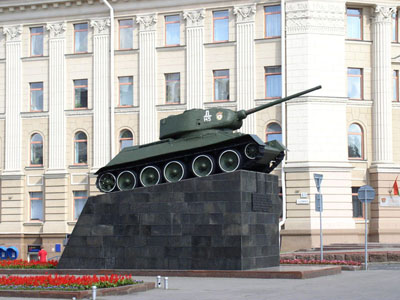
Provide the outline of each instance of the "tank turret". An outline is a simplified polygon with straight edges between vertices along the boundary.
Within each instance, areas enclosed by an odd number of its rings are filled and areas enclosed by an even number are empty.
[[[98,175],[96,185],[102,192],[128,191],[138,187],[147,187],[164,182],[169,183],[180,181],[186,178],[207,176],[214,173],[231,172],[240,169],[269,173],[283,160],[286,149],[281,143],[275,140],[264,143],[257,135],[234,132],[242,126],[243,119],[256,112],[322,88],[320,85],[315,87],[271,102],[248,110],[233,111],[225,108],[196,109],[188,110],[181,114],[170,116],[160,121],[160,141],[148,144],[123,148],[106,166],[99,169],[96,173]]]

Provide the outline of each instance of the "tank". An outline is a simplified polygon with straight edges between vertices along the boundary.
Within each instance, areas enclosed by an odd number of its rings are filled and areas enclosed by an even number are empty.
[[[168,116],[160,121],[160,140],[152,143],[124,148],[105,166],[96,171],[97,178],[96,185],[101,192],[111,192],[131,190],[135,188],[153,186],[164,182],[168,183],[177,182],[188,178],[208,176],[212,174],[235,171],[241,169],[268,173],[278,166],[285,156],[285,147],[279,142],[275,140],[264,143],[257,135],[234,132],[241,128],[243,120],[249,115],[321,88],[321,85],[252,109],[235,111],[219,107],[207,109],[191,109],[177,115]]]

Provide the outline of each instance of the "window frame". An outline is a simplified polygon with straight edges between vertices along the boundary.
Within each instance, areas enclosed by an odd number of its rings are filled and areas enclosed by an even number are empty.
[[[399,70],[393,70],[393,79],[394,87],[392,87],[396,89],[396,98],[392,98],[392,102],[399,102],[400,97],[399,96],[400,89],[399,78]]]
[[[88,165],[88,136],[84,131],[80,130],[75,132],[74,137],[73,143],[74,147],[73,156],[74,154],[73,164],[76,165],[80,165],[84,166]],[[86,162],[82,162],[82,163],[77,162],[76,158],[77,158],[76,152],[77,148],[76,149],[77,143],[86,143]],[[85,135],[86,139],[77,139],[77,135],[80,133],[82,133]],[[78,161],[80,160],[78,158]],[[79,158],[79,156],[78,157]]]
[[[43,196],[43,192],[41,191],[37,192],[29,192],[29,220],[35,222],[44,222],[45,216],[44,201]],[[39,201],[39,200],[41,201],[42,209],[42,218],[32,218],[32,201]],[[35,193],[40,193],[41,195],[41,197],[33,197],[33,194],[37,194]]]
[[[119,150],[121,151],[123,149],[122,146],[122,141],[124,141],[131,140],[132,142],[132,147],[133,145],[133,134],[131,130],[125,128],[120,131],[119,138]],[[122,138],[122,136],[125,131],[126,131],[130,132],[131,136],[131,138]]]
[[[79,199],[86,199],[85,204],[86,204],[88,198],[88,194],[86,190],[77,190],[75,191],[73,191],[73,220],[76,221],[78,220],[82,211],[79,214],[78,218],[76,218],[76,200]],[[86,196],[76,196],[76,193],[78,192],[85,192],[86,194]],[[83,208],[82,209],[83,211]]]
[[[282,67],[280,66],[267,66],[269,67],[264,67],[264,71],[265,89],[265,99],[278,99],[282,97]],[[268,88],[267,81],[267,77],[270,76],[277,76],[275,75],[280,75],[281,77],[281,92],[280,90],[281,95],[276,97],[268,97],[267,94]],[[281,69],[280,73],[267,73],[267,69],[270,68],[277,68],[275,67],[280,67]]]
[[[363,9],[361,8],[350,7],[346,7],[346,39],[349,40],[362,41],[363,39]],[[358,17],[360,20],[360,38],[352,38],[348,37],[348,19],[349,15],[351,17]],[[350,9],[357,10],[361,13],[358,15],[348,14],[348,10]]]
[[[361,157],[350,157],[349,152],[348,150],[348,159],[351,160],[360,161],[365,160],[364,139],[364,131],[363,126],[356,122],[352,122],[354,123],[350,123],[347,130],[347,145],[349,148],[349,137],[350,135],[357,136],[361,136],[361,140],[360,144],[361,146]],[[360,128],[361,132],[361,133],[354,132],[350,132],[350,128],[353,124],[358,126]]]
[[[33,57],[40,57],[44,55],[44,27],[42,26],[33,26],[35,27],[30,27],[30,56]],[[33,55],[32,53],[33,47],[33,36],[38,36],[41,35],[42,37],[42,49],[41,54]],[[32,29],[34,29],[35,28],[42,28],[42,32],[38,33],[32,33]]]
[[[83,110],[88,109],[89,99],[89,98],[88,79],[75,79],[73,80],[74,90],[74,98],[73,96],[74,102],[74,110]],[[86,87],[87,95],[86,103],[86,107],[76,107],[76,89],[80,88],[84,88],[82,87]],[[81,80],[86,80],[86,85],[75,85],[75,81],[76,82]],[[82,102],[82,99],[80,99],[80,102]]]
[[[74,53],[77,54],[88,53],[89,49],[88,45],[89,25],[87,22],[83,22],[81,23],[77,23],[73,24],[74,28]],[[86,32],[87,34],[87,40],[86,51],[76,51],[76,33],[79,32]],[[75,26],[78,25],[82,25],[80,24],[85,24],[87,25],[87,29],[76,29]]]
[[[30,167],[43,167],[44,156],[43,149],[44,149],[43,144],[43,137],[40,133],[36,132],[32,134],[31,133],[30,142],[30,152],[29,157]],[[36,164],[32,163],[33,156],[32,155],[32,149],[33,151],[32,145],[35,144],[41,144],[42,148],[41,149],[42,163],[40,164]],[[41,141],[40,142],[34,141],[32,141],[35,135],[39,135],[41,139]]]
[[[212,11],[213,19],[213,43],[222,43],[229,42],[229,13],[230,15],[229,9],[225,9],[221,10],[218,10]],[[228,23],[228,39],[226,40],[218,40],[218,42],[215,38],[215,20],[225,20],[223,19],[227,19]],[[227,12],[227,16],[221,17],[216,17],[215,18],[214,13],[219,12],[225,12],[225,11]]]
[[[352,189],[352,218],[357,220],[363,220],[365,219],[365,215],[364,214],[365,210],[364,203],[361,203],[357,198],[357,201],[359,201],[361,206],[361,218],[360,216],[354,217],[354,210],[353,201],[353,197],[357,197],[358,199],[358,189],[361,187],[351,187]],[[353,189],[357,189],[357,192],[353,191]]]
[[[347,95],[350,101],[351,100],[364,100],[364,88],[363,90],[364,85],[363,83],[364,77],[363,79],[364,72],[363,68],[359,68],[349,67],[347,69],[347,79],[349,79],[349,77],[359,77],[360,79],[360,98],[350,98],[348,92],[349,94],[349,85],[347,82]],[[349,74],[349,69],[355,69],[360,70],[360,75],[357,75]],[[348,80],[347,81],[348,83]]]
[[[118,79],[119,88],[118,99],[118,107],[133,107],[134,105],[134,99],[133,82],[133,76],[119,76]],[[124,85],[131,85],[132,87],[132,104],[130,105],[122,105],[121,102],[121,86],[123,86]],[[132,78],[132,81],[127,83],[125,82],[121,83],[121,78]]]
[[[278,122],[274,121],[273,121],[271,122],[270,122],[266,125],[265,130],[265,141],[266,143],[269,142],[268,137],[268,135],[276,134],[280,134],[281,136],[281,142],[282,140],[282,127]],[[268,132],[268,127],[272,124],[276,124],[280,127],[280,131],[274,131]]]
[[[43,112],[44,104],[44,90],[43,86],[44,86],[43,82],[31,82],[29,83],[30,89],[30,112]],[[42,91],[42,110],[33,110],[32,107],[33,106],[32,103],[33,98],[32,96],[34,91]],[[34,84],[38,84],[41,83],[41,88],[32,88],[33,83]]]
[[[122,19],[118,20],[119,29],[118,32],[119,35],[118,38],[119,43],[118,44],[119,50],[129,50],[133,49],[133,29],[134,23],[132,19]],[[132,39],[132,43],[131,48],[121,48],[121,29],[123,29],[124,28],[131,28]],[[133,23],[130,25],[121,25],[121,21],[130,21]]]
[[[394,14],[394,18],[392,13],[392,19],[395,19],[392,21],[394,24],[394,34],[392,31],[392,43],[399,43],[399,23],[400,15],[399,17],[400,11],[400,10],[397,10]],[[393,34],[395,38],[394,40],[393,38]]]
[[[164,73],[165,87],[165,104],[169,105],[173,105],[180,104],[181,102],[181,98],[180,85],[181,81],[180,72],[175,72],[177,73]],[[179,84],[179,97],[177,103],[176,101],[172,102],[167,102],[167,91],[168,83],[170,82],[178,82]],[[174,75],[177,74],[179,75],[179,80],[167,80],[167,76],[170,75]]]
[[[218,70],[213,70],[213,102],[226,102],[230,101],[230,74],[229,69],[216,69]],[[216,80],[221,79],[225,79],[227,78],[228,80],[228,99],[218,99],[220,100],[215,99],[215,96]],[[229,75],[225,76],[215,76],[215,72],[218,71],[227,71]]]
[[[266,39],[280,38],[282,36],[282,32],[280,32],[280,35],[276,36],[267,36],[267,15],[273,15],[277,14],[281,15],[282,13],[282,9],[280,4],[276,5],[268,5],[264,6],[264,37]],[[279,6],[280,8],[279,12],[266,12],[265,10],[267,7],[271,7],[273,6]],[[282,18],[282,17],[283,16],[279,17]]]
[[[168,15],[164,16],[165,31],[164,34],[164,43],[166,47],[171,47],[178,46],[181,44],[180,39],[181,41],[180,27],[181,29],[180,23],[181,25],[180,14],[174,14],[172,15]],[[169,44],[168,45],[167,40],[168,24],[176,24],[178,23],[179,25],[178,29],[179,35],[179,43],[177,44]],[[172,17],[174,16],[178,16],[179,20],[175,21],[167,21],[167,17]]]

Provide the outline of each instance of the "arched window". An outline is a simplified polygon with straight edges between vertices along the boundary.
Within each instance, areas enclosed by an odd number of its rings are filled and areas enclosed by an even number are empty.
[[[77,164],[87,164],[87,137],[85,133],[83,132],[78,132],[75,134],[74,143],[75,154],[74,163]]]
[[[132,146],[133,144],[133,136],[131,132],[132,131],[126,130],[122,130],[120,134],[119,140],[120,146],[120,150],[121,150],[126,147]]]
[[[278,140],[276,141],[282,142],[282,131],[281,126],[277,123],[271,123],[267,125],[266,136],[266,142],[269,142],[273,140]]]
[[[41,135],[37,133],[36,133],[32,135],[30,143],[31,154],[30,163],[33,166],[42,166],[43,164],[43,140]]]
[[[362,129],[358,124],[354,123],[349,126],[348,133],[348,157],[352,159],[362,159],[363,157],[363,133]]]

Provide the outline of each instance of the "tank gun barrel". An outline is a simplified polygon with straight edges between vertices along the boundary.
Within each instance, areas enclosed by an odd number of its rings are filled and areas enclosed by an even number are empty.
[[[314,87],[288,96],[274,101],[270,103],[244,111],[243,110],[244,116],[243,118],[246,118],[248,114],[249,115],[264,109],[281,103],[289,100],[303,95],[319,89],[321,88],[321,85]]]

